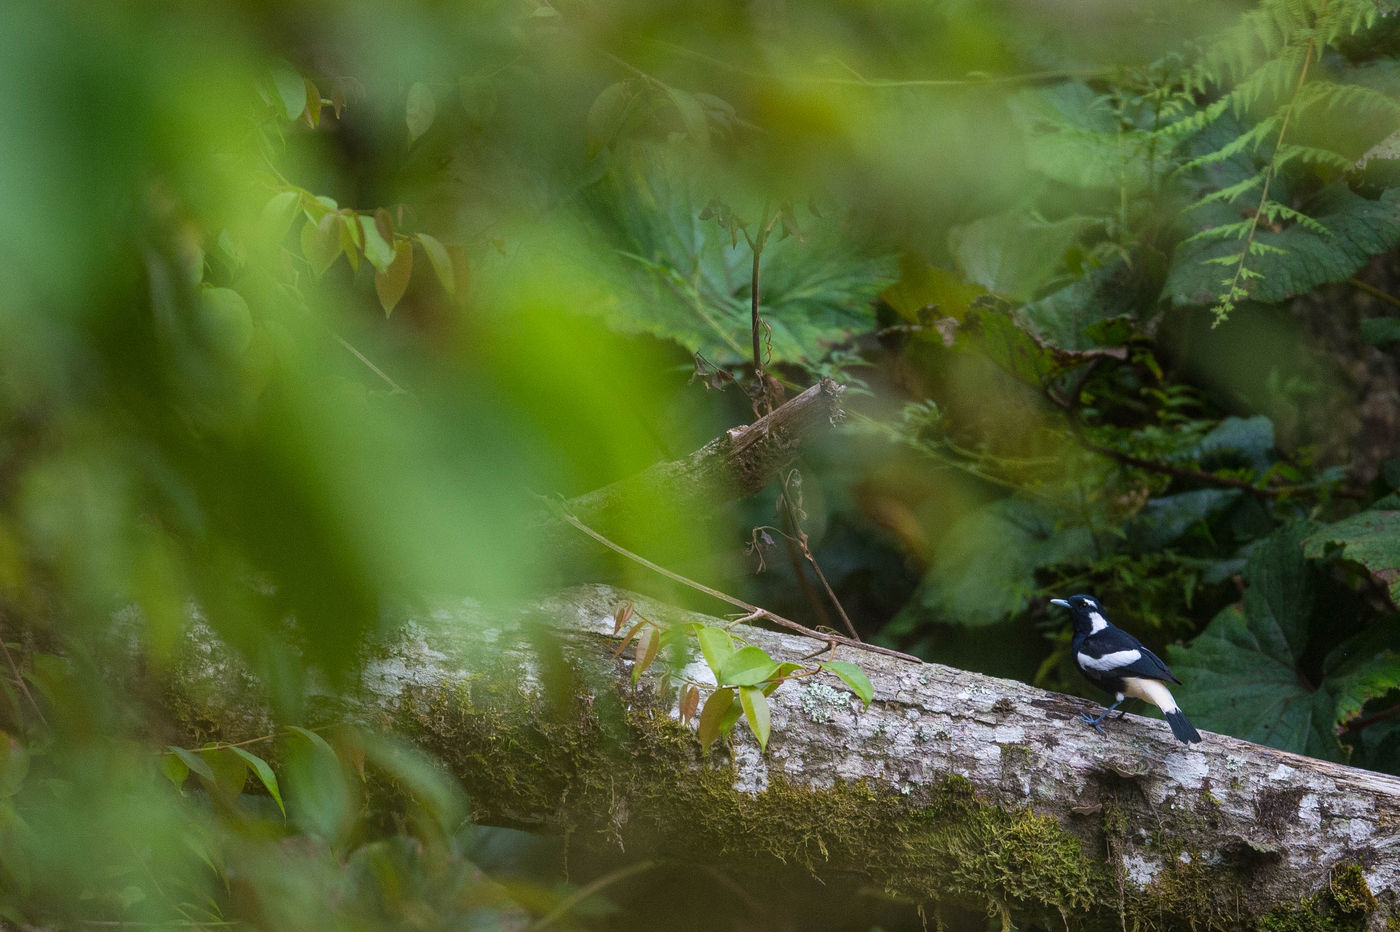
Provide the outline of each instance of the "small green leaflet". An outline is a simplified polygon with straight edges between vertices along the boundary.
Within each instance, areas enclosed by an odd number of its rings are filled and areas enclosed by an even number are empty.
[[[770,732],[770,713],[768,701],[760,689],[749,686],[740,686],[740,699],[745,717],[761,748],[765,750]]]
[[[859,666],[853,663],[842,661],[828,661],[820,664],[821,669],[836,676],[859,697],[867,708],[873,699],[874,693],[873,686],[867,676]]]
[[[755,686],[773,677],[778,672],[778,664],[771,659],[768,654],[758,647],[746,646],[735,652],[724,661],[721,670],[717,672],[717,678],[721,685],[735,685],[743,687]]]
[[[285,807],[276,776],[269,765],[261,758],[238,747],[232,747],[228,749],[244,760],[253,771],[269,794],[277,804],[285,817]]]
[[[728,729],[721,726],[733,703],[735,697],[733,689],[718,689],[706,701],[700,714],[697,735],[703,747],[707,748]]]
[[[203,758],[199,754],[180,747],[170,746],[167,751],[177,758],[192,772],[212,782],[215,778],[214,772]],[[167,769],[167,776],[171,776],[171,771]]]
[[[718,677],[730,655],[734,652],[733,639],[727,632],[720,628],[708,625],[699,628],[696,635],[704,658],[707,664]]]

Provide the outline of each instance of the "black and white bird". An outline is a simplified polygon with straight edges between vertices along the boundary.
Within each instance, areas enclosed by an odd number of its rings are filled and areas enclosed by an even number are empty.
[[[1075,664],[1091,683],[1115,695],[1116,701],[1097,718],[1081,713],[1081,718],[1103,734],[1102,721],[1128,698],[1138,698],[1158,706],[1162,711],[1175,737],[1185,743],[1201,742],[1201,736],[1179,708],[1164,681],[1180,683],[1164,662],[1134,637],[1108,622],[1098,601],[1091,596],[1082,594],[1063,599],[1051,599],[1051,603],[1068,609],[1072,616],[1074,632],[1071,648]],[[1119,711],[1116,717],[1120,718],[1126,713]]]

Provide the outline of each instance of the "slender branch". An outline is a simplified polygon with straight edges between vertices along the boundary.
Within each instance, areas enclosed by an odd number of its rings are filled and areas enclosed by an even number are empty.
[[[0,647],[3,651],[6,662],[12,672],[15,685],[33,709],[40,723],[46,726],[48,724],[40,706],[29,689],[23,675],[2,634],[0,636]]]
[[[820,632],[667,569],[617,544],[595,531],[563,508],[559,502],[547,502],[562,520],[609,549],[669,579],[710,596],[734,607],[742,609],[753,619],[761,619],[815,640],[852,647],[921,664],[921,659],[905,653],[855,640],[832,633]]]
[[[1384,291],[1353,277],[1347,279],[1347,283],[1367,294],[1393,306],[1400,307],[1400,299]]]

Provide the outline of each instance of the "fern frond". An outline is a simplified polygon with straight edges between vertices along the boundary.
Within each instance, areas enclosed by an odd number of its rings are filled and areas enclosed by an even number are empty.
[[[1243,220],[1239,222],[1214,226],[1201,230],[1184,240],[1183,243],[1202,241],[1241,239],[1247,237],[1256,224],[1251,220]],[[1211,262],[1218,262],[1218,259],[1212,259]]]
[[[1326,166],[1341,171],[1347,171],[1354,163],[1354,159],[1325,148],[1286,143],[1280,145],[1275,152],[1273,162],[1276,171],[1291,163],[1298,162],[1305,164]]]
[[[1245,193],[1259,187],[1265,179],[1265,171],[1260,171],[1234,184],[1210,193],[1196,202],[1193,208],[1216,202],[1230,203]]]

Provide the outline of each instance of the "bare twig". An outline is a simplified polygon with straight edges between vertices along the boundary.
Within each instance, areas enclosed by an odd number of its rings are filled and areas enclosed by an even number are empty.
[[[621,868],[595,880],[576,891],[561,902],[552,910],[529,927],[530,932],[544,928],[567,915],[574,907],[607,887],[627,879],[634,875],[656,867],[657,863],[650,859]]]
[[[784,512],[785,518],[793,532],[792,536],[785,535],[792,544],[799,548],[802,556],[812,568],[823,588],[829,601],[836,611],[850,637],[857,641],[862,641],[854,626],[824,574],[809,546],[808,537],[801,527],[800,519],[803,515],[799,500],[795,500],[792,486],[798,474],[796,469],[789,471],[783,478],[779,504]],[[799,574],[806,589],[805,580],[799,570]]]
[[[3,649],[5,660],[13,676],[13,680],[17,688],[33,709],[40,723],[47,726],[47,722],[41,708],[28,687],[23,675],[4,638],[3,634],[0,634],[0,649]]]
[[[838,644],[898,658],[915,663],[924,663],[921,659],[908,654],[834,634],[820,632],[669,570],[617,544],[589,527],[554,501],[548,501],[550,505],[562,520],[609,549],[673,581],[689,587],[747,612],[751,619],[761,619],[807,637],[833,645]]]

